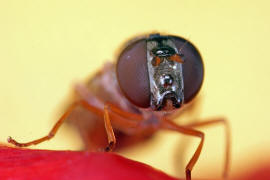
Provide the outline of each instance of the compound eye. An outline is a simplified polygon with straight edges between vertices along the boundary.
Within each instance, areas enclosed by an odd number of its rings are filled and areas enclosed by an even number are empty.
[[[185,103],[187,103],[193,99],[196,96],[200,89],[203,81],[204,73],[204,68],[201,56],[199,52],[193,44],[192,44],[188,41],[180,37],[174,36],[170,36],[170,37],[175,44],[184,61],[183,66],[184,88],[184,97]]]
[[[116,69],[117,77],[119,85],[122,91],[129,101],[138,106],[144,108],[150,107],[150,88],[148,71],[147,64],[147,54],[146,39],[140,39],[130,44],[123,50],[118,58]]]

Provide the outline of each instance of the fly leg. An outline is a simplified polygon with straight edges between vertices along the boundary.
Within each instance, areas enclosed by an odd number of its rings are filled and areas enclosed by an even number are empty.
[[[181,125],[176,124],[173,122],[166,119],[165,118],[162,122],[161,127],[162,128],[164,129],[176,131],[183,134],[193,136],[200,138],[200,142],[192,157],[188,163],[186,167],[185,174],[186,172],[186,180],[191,180],[191,172],[199,157],[203,146],[204,141],[204,137],[205,137],[203,132],[195,130],[189,127],[179,126]]]
[[[87,110],[99,116],[104,118],[104,124],[108,139],[108,145],[105,149],[105,151],[112,151],[115,145],[116,141],[112,125],[112,123],[117,126],[123,129],[127,129],[139,127],[139,123],[141,119],[142,121],[144,117],[138,114],[126,112],[117,107],[113,105],[108,103],[104,105],[104,110],[101,109],[89,104],[89,103],[84,100],[80,100],[69,107],[68,109],[55,124],[49,133],[45,136],[41,138],[28,142],[24,143],[20,143],[10,137],[8,138],[8,142],[16,146],[21,147],[27,147],[32,145],[36,145],[45,141],[49,140],[54,137],[58,130],[65,121],[70,114],[77,106],[81,106],[85,108]]]
[[[134,131],[138,131],[141,129],[140,126],[140,121],[143,120],[143,116],[139,114],[127,112],[112,104],[108,103],[106,103],[104,107],[104,118],[105,126],[107,134],[108,140],[108,147],[106,147],[105,151],[112,151],[115,146],[116,142],[116,140],[113,131],[112,125],[111,123],[124,131],[128,131],[131,129],[137,129]],[[111,120],[112,118],[112,122]]]
[[[225,161],[224,168],[223,177],[225,180],[228,174],[228,173],[230,158],[230,130],[228,122],[224,119],[214,119],[206,121],[200,122],[195,122],[187,125],[183,125],[181,126],[173,122],[166,119],[165,118],[161,126],[163,129],[167,129],[176,131],[186,135],[190,135],[192,136],[199,137],[201,140],[194,154],[186,167],[186,178],[187,180],[191,180],[191,172],[199,157],[201,152],[204,141],[204,133],[196,130],[192,128],[197,128],[204,127],[212,125],[223,124],[225,128],[226,140]]]
[[[103,111],[102,110],[88,104],[86,101],[82,100],[77,102],[76,102],[70,106],[67,110],[54,125],[50,132],[45,136],[41,138],[28,142],[24,143],[20,143],[10,137],[8,138],[8,142],[16,146],[21,147],[27,147],[32,145],[36,145],[48,140],[49,140],[54,137],[58,130],[65,121],[70,114],[76,107],[81,106],[85,107],[88,110],[96,114],[101,116],[103,115]]]
[[[190,124],[184,125],[184,127],[191,128],[197,128],[204,127],[221,124],[224,126],[225,130],[225,159],[224,163],[223,178],[226,179],[228,175],[230,161],[231,147],[231,135],[230,128],[229,124],[227,120],[222,118],[215,118],[217,119],[212,119],[205,121],[192,123]]]

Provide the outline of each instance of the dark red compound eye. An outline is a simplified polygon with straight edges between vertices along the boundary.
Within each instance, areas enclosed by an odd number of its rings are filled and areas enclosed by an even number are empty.
[[[127,98],[134,104],[139,107],[146,108],[150,106],[150,88],[148,71],[147,66],[147,56],[146,39],[140,39],[130,44],[123,50],[118,59],[116,69],[117,77],[120,87]]]
[[[151,97],[149,78],[147,63],[147,38],[142,38],[131,43],[123,50],[119,56],[116,68],[117,78],[121,89],[124,94],[131,102],[137,106],[142,108],[146,108],[150,107],[150,95]],[[177,48],[184,61],[183,65],[184,89],[184,103],[187,103],[193,99],[199,91],[203,81],[204,70],[203,65],[202,59],[199,52],[195,47],[195,46],[186,40],[180,37],[174,36],[163,36],[172,40]]]
[[[184,87],[184,94],[185,102],[183,103],[187,103],[189,102],[196,96],[200,89],[203,81],[204,73],[204,68],[202,58],[199,52],[195,46],[191,43],[185,39],[175,36],[169,36],[173,41],[180,52],[179,53],[184,57],[182,57],[184,61],[183,66]]]

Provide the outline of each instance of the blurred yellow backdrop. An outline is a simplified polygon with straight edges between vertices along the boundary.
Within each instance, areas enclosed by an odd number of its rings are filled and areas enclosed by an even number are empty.
[[[270,87],[269,79],[270,75],[269,67],[270,63],[269,44],[270,40],[269,1],[192,1],[188,0],[146,1],[141,0],[133,1],[72,1],[56,0],[38,1],[30,0],[20,1],[0,1],[0,142],[6,142],[7,137],[11,136],[18,140],[23,141],[31,140],[46,134],[61,113],[61,108],[72,89],[74,82],[83,81],[100,68],[104,62],[115,60],[115,51],[126,39],[139,33],[155,31],[183,36],[191,40],[199,49],[204,59],[205,67],[205,79],[202,91],[201,118],[224,116],[231,122],[233,139],[232,146],[232,173],[238,170],[237,166],[251,157],[269,155],[270,145],[269,131],[270,123],[269,117]],[[174,168],[173,157],[181,139],[178,134],[161,132],[155,139],[155,143],[150,145],[146,143],[144,151],[130,150],[124,153],[127,157],[148,163],[173,175],[178,175]],[[210,175],[218,176],[221,171],[223,159],[224,133],[222,127],[206,129],[206,142],[202,155],[194,169],[194,176],[199,176],[205,171],[211,171]],[[63,127],[52,141],[44,143],[34,148],[51,149],[79,149],[82,145],[78,135],[68,127]]]

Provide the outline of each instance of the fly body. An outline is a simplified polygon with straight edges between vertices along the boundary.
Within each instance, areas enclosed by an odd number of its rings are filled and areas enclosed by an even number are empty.
[[[181,37],[170,35],[152,34],[135,38],[126,44],[118,56],[116,63],[108,63],[85,84],[78,84],[75,88],[75,92],[76,96],[73,103],[68,107],[65,113],[61,116],[52,129],[49,134],[41,138],[25,143],[20,143],[11,138],[8,139],[8,142],[20,147],[24,147],[37,144],[50,139],[54,136],[62,124],[67,121],[78,129],[85,144],[85,149],[92,151],[112,151],[118,148],[127,146],[143,140],[152,135],[159,130],[171,130],[182,134],[196,137],[200,139],[200,142],[186,167],[185,171],[187,180],[191,180],[191,172],[199,157],[204,143],[204,133],[195,129],[195,128],[219,124],[223,124],[226,129],[226,144],[224,170],[223,177],[227,176],[230,152],[229,130],[227,121],[221,118],[208,120],[190,124],[180,125],[174,122],[175,114],[180,115],[181,110],[190,107],[186,105],[191,103],[198,93],[202,85],[204,76],[204,68],[202,58],[197,48],[189,41]]]

